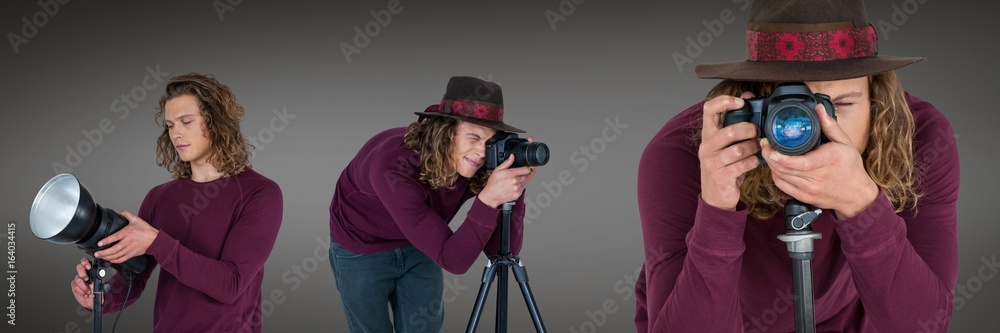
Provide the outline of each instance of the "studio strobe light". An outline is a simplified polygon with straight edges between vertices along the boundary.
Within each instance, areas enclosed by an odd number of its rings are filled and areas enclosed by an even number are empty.
[[[128,221],[113,210],[104,208],[95,202],[91,193],[74,175],[63,173],[52,178],[39,190],[30,209],[29,220],[32,233],[38,238],[59,244],[76,244],[78,248],[91,256],[97,251],[113,246],[117,242],[100,247],[96,245],[100,240],[120,230],[128,225]],[[105,269],[110,266],[131,276],[144,270],[149,256],[143,255],[131,258],[121,264],[111,264],[101,259],[95,259],[89,272],[90,280],[93,284],[94,294],[94,332],[101,332],[101,296],[109,287],[104,283]]]

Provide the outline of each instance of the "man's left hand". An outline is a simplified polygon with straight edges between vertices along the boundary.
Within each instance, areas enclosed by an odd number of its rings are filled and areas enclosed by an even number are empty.
[[[95,257],[105,260],[112,263],[121,263],[133,257],[143,255],[156,237],[159,231],[137,216],[127,211],[120,212],[120,214],[128,220],[129,224],[117,232],[101,240],[97,245],[102,247],[117,241],[118,243],[106,249],[95,253]]]

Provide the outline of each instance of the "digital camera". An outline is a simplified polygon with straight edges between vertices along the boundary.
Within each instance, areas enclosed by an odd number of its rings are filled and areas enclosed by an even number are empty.
[[[813,94],[805,84],[800,82],[780,83],[770,96],[749,99],[745,99],[745,103],[742,109],[728,111],[723,114],[723,127],[743,122],[750,122],[759,128],[760,137],[766,138],[771,146],[777,151],[787,155],[800,155],[811,151],[828,140],[822,132],[820,119],[814,110],[818,104],[824,105],[827,114],[836,120],[835,109],[831,102],[830,97],[824,94]],[[758,154],[763,165],[764,159]]]
[[[491,171],[501,164],[504,163],[509,156],[513,155],[514,161],[511,167],[536,166],[541,166],[546,164],[549,159],[549,150],[546,144],[538,142],[530,142],[526,139],[517,137],[519,136],[515,133],[499,131],[486,142],[486,167],[488,171]]]

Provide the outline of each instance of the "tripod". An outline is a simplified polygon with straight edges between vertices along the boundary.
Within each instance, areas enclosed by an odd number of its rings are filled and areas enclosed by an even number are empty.
[[[483,273],[481,286],[466,332],[472,333],[476,331],[488,292],[494,279],[498,277],[497,297],[496,333],[507,333],[507,312],[508,282],[507,267],[511,268],[519,285],[537,332],[542,333],[546,331],[530,288],[526,271],[519,257],[512,256],[509,249],[510,233],[510,215],[514,202],[503,203],[501,215],[501,247],[498,254],[489,258]]]
[[[811,223],[820,215],[821,209],[809,210],[809,206],[795,199],[789,199],[785,206],[785,222],[786,234],[778,236],[778,239],[786,243],[788,254],[792,259],[793,287],[795,324],[797,333],[816,333],[814,309],[813,278],[811,267],[811,262],[814,257],[813,239],[822,239],[822,234],[813,233]]]

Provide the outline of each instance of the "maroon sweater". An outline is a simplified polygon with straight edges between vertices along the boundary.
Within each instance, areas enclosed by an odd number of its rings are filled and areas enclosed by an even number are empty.
[[[501,210],[492,208],[476,198],[461,226],[453,231],[448,224],[455,216],[464,202],[477,196],[470,191],[467,178],[459,177],[453,187],[431,190],[429,185],[419,180],[420,168],[420,156],[404,146],[403,139],[406,128],[394,128],[379,133],[367,142],[343,172],[336,185],[330,208],[330,233],[333,240],[346,249],[354,252],[368,254],[413,245],[446,270],[455,274],[463,274],[473,265],[481,251],[494,256],[500,249],[500,230],[498,220]],[[522,194],[511,213],[510,251],[516,255],[522,244],[524,208],[524,195]]]
[[[636,284],[637,306],[635,322],[639,332],[794,332],[791,262],[785,245],[775,237],[784,232],[782,215],[763,221],[750,218],[744,204],[732,212],[716,208],[700,200],[700,173],[697,146],[690,141],[692,130],[700,129],[702,109],[701,102],[671,119],[645,148],[639,167],[638,197],[645,249],[644,274]],[[951,320],[953,295],[958,273],[956,213],[959,185],[959,157],[954,135],[946,117],[932,105],[907,94],[915,120],[914,155],[923,195],[916,210],[905,210],[897,215],[882,191],[870,207],[853,218],[837,221],[828,210],[812,225],[824,238],[815,241],[815,258],[813,262],[816,324],[819,332],[944,332]]]
[[[156,291],[152,332],[262,332],[261,291],[264,265],[272,250],[281,223],[283,207],[281,190],[276,183],[248,168],[238,175],[204,183],[197,183],[189,178],[173,180],[155,187],[148,192],[137,215],[161,231],[147,250],[154,259],[145,270],[136,276],[127,304],[131,305],[141,295],[152,272],[158,264],[161,268]],[[111,282],[112,290],[106,295],[102,310],[105,314],[118,312],[125,296],[127,281],[122,273],[115,275]]]

